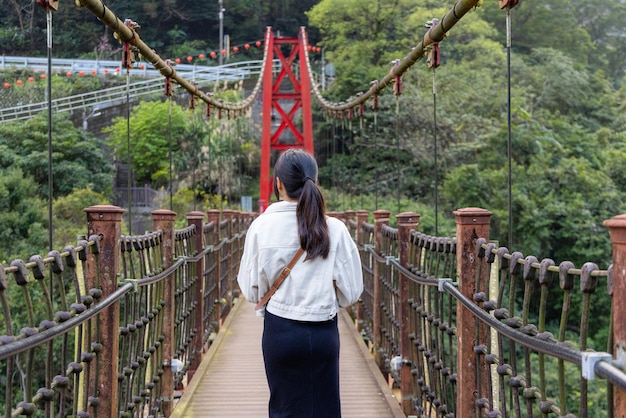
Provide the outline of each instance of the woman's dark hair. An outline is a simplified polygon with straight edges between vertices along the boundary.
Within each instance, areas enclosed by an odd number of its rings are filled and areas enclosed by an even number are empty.
[[[312,155],[301,149],[290,148],[280,155],[274,167],[274,177],[279,178],[285,189],[286,194],[291,198],[298,200],[296,212],[300,245],[307,253],[305,260],[312,259],[318,256],[327,257],[330,249],[330,240],[326,218],[325,200],[316,182],[318,170],[316,160]],[[275,181],[275,193],[278,195]]]

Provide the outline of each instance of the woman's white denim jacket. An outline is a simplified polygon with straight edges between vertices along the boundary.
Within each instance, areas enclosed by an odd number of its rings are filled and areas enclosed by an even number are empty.
[[[327,220],[330,238],[330,251],[326,260],[319,256],[312,260],[304,261],[306,255],[302,255],[289,274],[267,304],[266,309],[273,314],[288,319],[303,321],[325,321],[336,317],[339,307],[347,307],[357,302],[363,290],[363,282],[360,257],[356,246],[343,222],[330,216]],[[270,205],[264,213],[254,220],[247,232],[238,278],[238,283],[243,294],[249,302],[256,303],[262,299],[282,270],[291,260],[300,246],[296,218],[296,203],[282,201]],[[259,310],[256,315],[263,316],[265,310]]]

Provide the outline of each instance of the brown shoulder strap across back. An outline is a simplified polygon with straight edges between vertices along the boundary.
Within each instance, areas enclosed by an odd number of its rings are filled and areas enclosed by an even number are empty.
[[[286,277],[290,274],[291,270],[304,251],[301,247],[298,250],[287,266],[283,268],[280,275],[262,299],[256,306],[255,309],[258,310],[262,309],[277,290]]]

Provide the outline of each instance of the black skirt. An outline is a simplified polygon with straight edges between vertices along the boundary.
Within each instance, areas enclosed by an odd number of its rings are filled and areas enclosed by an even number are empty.
[[[339,392],[339,337],[336,317],[332,320],[321,322],[313,322],[295,321],[276,316],[266,311],[262,341],[265,369],[270,391],[269,418],[341,418],[341,412]]]

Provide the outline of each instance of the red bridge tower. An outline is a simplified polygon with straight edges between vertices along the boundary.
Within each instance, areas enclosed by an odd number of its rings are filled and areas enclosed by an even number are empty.
[[[310,74],[307,67],[306,52],[307,39],[305,31],[302,27],[297,38],[275,37],[268,26],[266,35],[267,53],[263,77],[263,102],[260,182],[259,205],[259,213],[263,212],[268,207],[273,188],[273,179],[270,175],[270,162],[272,150],[285,150],[289,148],[302,148],[313,154],[313,148]],[[281,69],[274,80],[273,76],[273,62],[275,58],[280,59]],[[285,130],[292,132],[295,139],[285,142],[281,142],[281,135]],[[280,123],[272,133],[272,119],[279,119]],[[284,102],[294,103],[291,109],[283,109]],[[284,90],[289,83],[293,86],[293,90]],[[301,122],[298,127],[295,119],[299,116]],[[288,55],[283,53],[290,49]],[[298,62],[294,64],[297,58]]]

